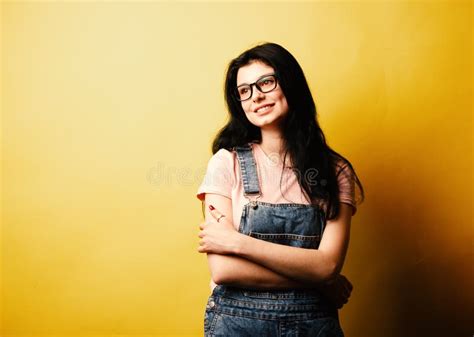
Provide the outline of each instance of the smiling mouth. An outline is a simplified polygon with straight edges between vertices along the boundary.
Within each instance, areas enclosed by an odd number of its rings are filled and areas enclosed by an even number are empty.
[[[265,112],[270,109],[275,105],[273,104],[268,104],[270,105],[265,105],[265,106],[260,108],[256,110],[255,109],[255,113],[258,113]]]

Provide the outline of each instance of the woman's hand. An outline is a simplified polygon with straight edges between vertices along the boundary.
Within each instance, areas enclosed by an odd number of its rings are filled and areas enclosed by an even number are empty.
[[[240,234],[235,228],[231,220],[224,216],[216,209],[211,204],[209,207],[213,219],[200,224],[199,229],[200,227],[199,238],[200,238],[198,252],[203,253],[226,254],[232,254],[237,252],[238,243]]]
[[[347,303],[352,291],[353,287],[349,281],[344,275],[338,274],[334,279],[321,285],[319,288],[328,299],[332,302],[334,306],[338,309],[342,308],[343,305]]]

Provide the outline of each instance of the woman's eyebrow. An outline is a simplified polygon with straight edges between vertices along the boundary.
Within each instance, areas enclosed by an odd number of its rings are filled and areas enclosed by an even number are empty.
[[[255,82],[264,77],[271,75],[273,75],[273,73],[269,73],[267,74],[261,75],[261,76],[257,78]],[[243,82],[245,83],[238,84],[237,87],[239,87],[239,86],[247,84],[247,85],[250,83]]]

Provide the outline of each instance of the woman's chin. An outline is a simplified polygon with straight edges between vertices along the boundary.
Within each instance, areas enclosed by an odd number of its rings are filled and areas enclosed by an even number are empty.
[[[266,127],[274,127],[279,125],[282,119],[283,118],[278,118],[272,115],[267,115],[265,116],[259,116],[259,118],[253,118],[251,121],[252,124],[256,126],[261,128]]]
[[[260,119],[252,121],[252,124],[256,126],[261,128],[262,127],[268,126],[272,124],[273,122],[273,120]]]

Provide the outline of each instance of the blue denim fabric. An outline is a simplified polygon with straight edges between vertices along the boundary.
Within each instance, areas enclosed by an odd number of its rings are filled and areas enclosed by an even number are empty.
[[[217,284],[207,302],[204,323],[205,337],[217,336],[234,337],[267,337],[345,337],[339,323],[338,312],[317,290],[257,290],[245,289]],[[324,229],[325,213],[315,205],[293,204],[274,204],[252,200],[243,208],[239,232],[263,240],[296,247],[317,249]],[[258,174],[251,147],[248,145],[235,148],[241,169],[245,196],[259,196],[260,192]]]

